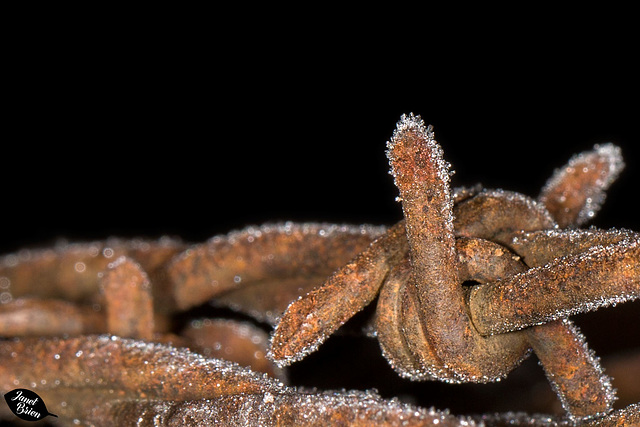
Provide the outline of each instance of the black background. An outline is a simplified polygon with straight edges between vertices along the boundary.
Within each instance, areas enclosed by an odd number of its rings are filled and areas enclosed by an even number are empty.
[[[165,234],[194,242],[249,225],[279,220],[391,224],[402,218],[385,155],[385,145],[402,113],[414,112],[435,126],[435,134],[455,172],[453,185],[476,184],[518,191],[535,196],[556,167],[563,166],[574,153],[590,149],[596,143],[613,142],[622,147],[626,167],[593,224],[603,228],[618,227],[640,230],[637,198],[640,175],[638,70],[629,51],[612,49],[615,39],[576,52],[571,42],[552,54],[534,38],[515,49],[505,44],[464,42],[443,48],[432,40],[411,40],[387,49],[358,40],[352,42],[298,39],[294,33],[273,37],[268,30],[243,42],[236,32],[226,38],[204,32],[180,37],[152,32],[130,39],[112,37],[118,29],[108,28],[104,35],[86,38],[83,33],[63,33],[30,41],[6,67],[12,76],[4,82],[6,95],[0,169],[4,191],[0,208],[0,248],[4,254],[28,247],[48,246],[61,238],[84,241],[116,236],[157,238]],[[395,376],[382,360],[362,364],[360,351],[379,352],[376,342],[346,348],[330,340],[323,351],[335,350],[332,357],[311,356],[311,365],[301,364],[291,372],[300,384],[330,388],[377,388],[387,397],[415,393],[418,404],[467,412],[471,401],[455,404],[460,388],[438,388],[438,384],[392,383]],[[599,355],[613,350],[606,329],[600,342],[587,325],[585,333]],[[501,386],[479,386],[489,399],[510,401],[511,392],[490,396]],[[476,411],[522,409],[478,404]],[[617,342],[634,340],[621,323]],[[326,372],[347,366],[332,377]]]
[[[401,114],[413,112],[432,125],[455,172],[454,185],[477,183],[518,191],[535,196],[548,177],[574,153],[591,148],[596,143],[613,142],[621,146],[627,167],[614,185],[595,225],[639,229],[635,200],[640,170],[637,87],[634,80],[620,81],[607,74],[600,80],[584,82],[570,71],[544,69],[520,75],[519,69],[488,77],[474,75],[474,69],[456,75],[428,74],[429,64],[416,63],[383,80],[360,69],[350,69],[336,58],[336,63],[313,63],[309,57],[278,64],[278,57],[230,64],[221,59],[203,64],[190,56],[170,62],[113,57],[103,61],[71,51],[35,66],[15,70],[18,75],[8,86],[15,96],[9,99],[2,153],[3,204],[1,209],[0,240],[3,251],[50,243],[61,236],[72,240],[101,239],[112,235],[154,237],[167,234],[196,242],[246,225],[285,220],[391,224],[402,216],[385,158],[385,146]],[[399,59],[381,58],[382,65]]]

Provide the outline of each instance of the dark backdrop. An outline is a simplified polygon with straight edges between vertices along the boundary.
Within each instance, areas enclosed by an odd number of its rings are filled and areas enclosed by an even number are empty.
[[[563,165],[573,153],[592,148],[592,144],[611,141],[622,147],[627,167],[612,189],[596,225],[640,228],[634,198],[640,178],[640,162],[637,91],[625,84],[587,87],[547,75],[551,82],[530,80],[513,83],[426,75],[419,68],[407,71],[406,80],[394,77],[380,82],[349,71],[326,78],[322,70],[294,75],[225,72],[217,77],[188,62],[177,72],[152,70],[153,66],[145,63],[127,70],[93,69],[72,71],[63,64],[44,77],[29,71],[12,86],[19,94],[10,100],[2,152],[3,199],[0,226],[0,247],[6,252],[25,246],[47,244],[62,236],[73,240],[100,239],[111,235],[154,237],[167,234],[194,242],[250,224],[286,220],[392,224],[401,216],[385,155],[385,145],[402,113],[415,112],[434,125],[436,135],[455,171],[454,185],[482,182],[489,187],[499,187],[536,195],[555,167]]]

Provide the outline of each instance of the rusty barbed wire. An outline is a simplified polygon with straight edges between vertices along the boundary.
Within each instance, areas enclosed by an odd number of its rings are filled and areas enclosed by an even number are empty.
[[[619,151],[610,144],[573,158],[563,172],[557,173],[544,188],[539,202],[520,194],[494,190],[484,191],[457,204],[455,209],[449,185],[450,165],[444,161],[442,150],[419,117],[403,116],[388,146],[391,171],[400,194],[405,220],[371,245],[368,250],[335,274],[324,285],[290,304],[275,330],[270,355],[278,364],[287,365],[311,352],[352,315],[371,301],[381,287],[383,296],[378,300],[376,329],[383,351],[392,366],[401,375],[415,380],[434,379],[449,382],[491,382],[504,377],[526,357],[528,347],[533,346],[570,419],[577,420],[599,417],[611,411],[615,395],[610,383],[577,328],[567,319],[567,315],[637,298],[640,293],[639,235],[631,232],[605,232],[592,229],[587,233],[558,231],[558,223],[576,225],[593,216],[604,191],[623,167]],[[539,230],[552,230],[543,236],[554,236],[565,250],[533,243],[544,239],[529,238],[529,242],[552,262],[536,264],[515,251],[512,242],[527,240],[517,236]],[[480,334],[473,321],[497,318],[501,334]],[[353,304],[354,287],[346,284],[366,279],[377,278],[374,283],[355,292],[364,297],[361,304]],[[470,280],[488,284],[465,289],[461,284]],[[383,264],[371,255],[375,252],[388,257]],[[399,249],[406,235],[408,251]],[[545,207],[544,200],[553,201],[551,211]],[[541,326],[535,326],[555,319],[563,319]],[[581,194],[573,196],[576,188],[583,190]],[[521,333],[514,331],[532,325]],[[396,231],[401,226],[406,233]]]
[[[537,199],[511,192],[477,187],[449,189],[449,167],[431,131],[419,117],[409,115],[402,118],[387,148],[405,219],[391,227],[285,223],[251,227],[192,246],[172,239],[94,242],[7,255],[0,259],[0,348],[0,384],[5,392],[19,386],[36,390],[59,417],[55,425],[259,425],[431,425],[630,425],[640,422],[638,403],[613,411],[615,392],[583,336],[567,316],[635,299],[640,295],[639,234],[628,230],[576,229],[595,215],[607,189],[624,167],[619,150],[609,143],[576,156],[554,174]],[[461,416],[383,398],[374,391],[319,391],[289,386],[285,366],[305,358],[360,310],[373,303],[377,309],[370,324],[391,367],[402,376],[414,380],[487,383],[502,379],[534,350],[566,412],[564,417],[511,413]],[[200,312],[185,323],[177,319],[201,304],[224,305],[275,327],[270,343],[264,330],[248,321],[203,318]]]

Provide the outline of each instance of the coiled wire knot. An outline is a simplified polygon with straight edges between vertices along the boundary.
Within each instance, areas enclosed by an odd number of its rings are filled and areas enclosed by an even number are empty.
[[[450,165],[444,160],[442,149],[420,117],[403,116],[388,146],[391,173],[400,192],[404,218],[317,289],[293,302],[277,325],[272,340],[271,357],[283,365],[302,358],[357,311],[379,295],[374,326],[384,355],[400,375],[416,380],[432,379],[449,382],[491,382],[503,378],[527,356],[533,347],[569,416],[576,419],[595,416],[610,412],[616,394],[576,326],[566,317],[570,314],[593,309],[615,300],[624,301],[639,297],[640,255],[637,232],[563,229],[581,224],[585,220],[584,206],[595,209],[592,202],[612,182],[622,166],[619,154],[611,144],[572,159],[570,166],[549,181],[538,201],[518,193],[496,190],[466,189],[450,190]]]

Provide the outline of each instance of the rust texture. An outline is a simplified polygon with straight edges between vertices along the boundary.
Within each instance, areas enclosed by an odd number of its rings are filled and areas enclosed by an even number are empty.
[[[266,373],[271,377],[280,379],[286,383],[286,377],[283,371],[278,368],[266,358],[268,347],[269,338],[266,332],[249,322],[241,322],[224,319],[200,319],[191,321],[187,328],[182,331],[181,335],[188,339],[192,344],[193,349],[208,357],[231,360],[256,372]]]
[[[271,357],[285,365],[314,350],[329,335],[372,301],[378,293],[392,263],[406,254],[406,244],[401,237],[404,231],[403,225],[399,224],[390,229],[353,260],[333,274],[322,286],[315,289],[293,302],[287,307],[287,315],[277,325],[272,342]]]
[[[560,227],[578,226],[583,224],[595,215],[605,197],[605,191],[617,177],[624,166],[619,148],[611,144],[597,145],[593,151],[574,156],[564,168],[556,171],[553,177],[547,182],[538,198],[553,215]]]
[[[149,279],[140,266],[126,257],[122,257],[108,265],[108,270],[101,275],[101,290],[104,296],[106,308],[107,326],[107,332],[121,336],[143,339],[149,339],[153,336],[154,328],[154,319],[153,306]]]
[[[382,233],[380,229],[322,224],[297,224],[287,223],[256,228],[252,227],[225,237],[214,238],[205,244],[196,246],[182,253],[170,266],[169,273],[173,283],[176,302],[180,309],[185,309],[202,303],[218,295],[241,289],[251,284],[253,293],[258,293],[259,297],[271,299],[288,290],[281,282],[286,281],[294,288],[275,302],[284,300],[283,309],[299,294],[298,286],[308,290],[322,282],[336,270],[349,261],[353,254],[365,249],[375,235]],[[227,296],[229,303],[235,303],[233,297]],[[239,298],[237,304],[243,305],[244,299]],[[245,310],[250,312],[254,307],[250,305]]]
[[[450,188],[450,167],[431,129],[418,116],[403,116],[386,148],[404,217],[392,227],[284,223],[250,227],[192,245],[171,239],[98,242],[60,245],[52,249],[25,251],[0,257],[0,384],[4,392],[21,387],[35,390],[58,416],[54,425],[402,425],[489,426],[512,425],[640,425],[637,382],[626,378],[639,370],[638,353],[606,358],[607,373],[623,378],[613,384],[570,316],[637,299],[640,295],[640,234],[627,230],[579,229],[597,213],[608,189],[623,168],[620,150],[609,143],[577,155],[552,175],[536,199],[514,192],[473,187]],[[561,407],[551,415],[509,412],[478,415],[425,408],[371,391],[322,390],[291,386],[290,365],[305,359],[333,335],[352,333],[358,326],[342,327],[370,306],[374,310],[361,331],[377,338],[379,349],[393,371],[408,380],[481,384],[488,389],[535,354],[555,395],[544,408]],[[233,319],[211,318],[219,306],[237,312]],[[542,403],[546,395],[535,381],[528,385]],[[16,421],[4,406],[0,418]],[[338,371],[336,366],[320,374],[330,378]]]
[[[106,329],[106,320],[103,315],[90,307],[80,307],[67,301],[57,300],[46,300],[34,298],[20,298],[2,305],[0,311],[0,323],[2,336],[8,337],[15,336],[40,336],[70,334],[84,334],[96,333]]]

